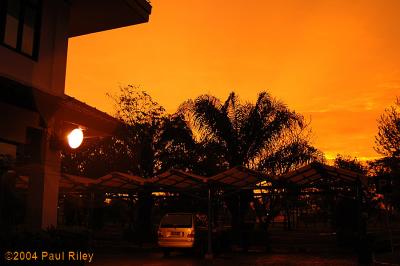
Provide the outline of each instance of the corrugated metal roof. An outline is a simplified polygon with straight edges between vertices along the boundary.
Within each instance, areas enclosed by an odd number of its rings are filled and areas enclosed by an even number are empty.
[[[188,190],[202,187],[207,182],[207,178],[186,172],[181,170],[172,169],[147,180],[154,186],[158,186],[162,188],[177,190],[188,189]]]
[[[238,188],[248,188],[253,187],[257,184],[263,181],[274,181],[269,176],[261,172],[252,170],[242,166],[236,166],[209,178],[209,182],[216,183],[223,186],[228,186]]]
[[[353,184],[359,179],[363,185],[367,185],[367,178],[363,175],[356,172],[331,166],[316,162],[310,164],[285,174],[278,177],[279,180],[281,180],[299,185],[325,184],[328,185]]]

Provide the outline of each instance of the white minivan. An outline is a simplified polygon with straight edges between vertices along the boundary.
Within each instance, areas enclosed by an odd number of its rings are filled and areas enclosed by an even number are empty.
[[[164,251],[165,255],[168,255],[171,249],[186,249],[193,248],[195,244],[196,226],[196,218],[194,214],[190,213],[168,213],[161,219],[158,230],[158,244]]]

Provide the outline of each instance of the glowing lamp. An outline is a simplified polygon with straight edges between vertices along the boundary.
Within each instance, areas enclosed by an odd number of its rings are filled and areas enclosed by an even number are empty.
[[[82,129],[78,128],[74,129],[69,133],[67,137],[69,146],[73,149],[75,149],[79,147],[83,141],[83,133]]]

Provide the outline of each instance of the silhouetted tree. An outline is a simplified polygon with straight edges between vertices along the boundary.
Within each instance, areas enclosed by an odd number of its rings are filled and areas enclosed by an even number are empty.
[[[130,85],[121,88],[117,95],[109,95],[115,104],[116,116],[122,122],[122,126],[117,130],[114,136],[101,139],[94,139],[87,141],[77,150],[63,151],[62,163],[63,171],[72,174],[94,177],[98,177],[114,171],[129,172],[144,177],[149,177],[171,168],[177,168],[191,170],[196,166],[196,144],[191,131],[181,115],[167,115],[163,107],[153,100],[150,95],[134,86]]]
[[[182,169],[194,172],[200,172],[199,167],[201,148],[194,138],[193,133],[186,122],[182,114],[167,115],[164,109],[145,92],[139,90],[135,87],[129,86],[122,89],[118,97],[113,97],[117,111],[117,117],[132,129],[128,137],[134,140],[137,150],[137,161],[139,168],[139,175],[146,177],[151,176],[172,168]]]
[[[105,175],[113,171],[130,172],[135,173],[137,169],[135,162],[135,154],[136,148],[134,144],[130,142],[124,135],[125,129],[119,129],[115,136],[105,137],[101,139],[88,139],[83,142],[81,147],[77,150],[64,150],[61,155],[62,161],[62,172],[80,176],[85,176],[95,178]]]
[[[349,170],[365,175],[367,174],[367,169],[366,165],[364,165],[355,157],[346,156],[339,154],[338,153],[334,161],[334,166],[340,168]]]
[[[236,94],[232,92],[226,101],[222,102],[214,96],[208,95],[202,95],[194,100],[190,100],[181,105],[179,112],[184,114],[200,143],[217,147],[218,154],[221,167],[230,167],[241,165],[272,174],[279,174],[290,170],[299,165],[322,158],[322,154],[318,150],[311,146],[308,140],[309,129],[303,117],[297,113],[288,109],[283,103],[273,98],[266,92],[260,93],[255,104],[247,103],[241,103]]]
[[[400,208],[400,98],[397,98],[395,104],[386,109],[385,111],[378,120],[378,133],[375,139],[375,150],[384,157],[371,163],[371,167],[374,172],[381,175],[386,174],[390,175],[392,190],[389,196],[392,204],[398,208]]]
[[[375,138],[375,150],[380,154],[385,157],[395,158],[400,160],[400,98],[397,98],[395,105],[392,106],[386,109],[384,114],[382,114],[378,120],[378,134]]]
[[[155,101],[154,101],[150,95],[134,86],[129,85],[125,87],[121,87],[118,95],[109,95],[114,102],[116,113],[116,117],[124,123],[125,127],[125,133],[123,137],[130,145],[134,147],[135,153],[135,160],[137,167],[135,173],[143,177],[149,177],[154,175],[156,171],[156,163],[155,159],[156,145],[156,138],[165,117],[165,109]]]
[[[197,163],[198,161],[198,144],[196,143],[192,132],[181,115],[176,114],[165,117],[157,135],[155,148],[156,148],[155,157],[157,161],[157,167],[161,172],[172,168],[195,172],[198,167]]]

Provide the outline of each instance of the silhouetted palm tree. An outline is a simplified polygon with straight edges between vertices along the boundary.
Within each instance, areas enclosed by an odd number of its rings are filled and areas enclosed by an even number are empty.
[[[202,143],[218,145],[223,153],[219,155],[224,158],[228,167],[242,165],[259,170],[267,170],[267,172],[275,174],[286,171],[297,165],[313,160],[321,154],[308,143],[308,126],[305,122],[303,117],[295,112],[290,110],[281,102],[273,98],[266,92],[261,92],[255,104],[247,103],[241,103],[233,91],[224,103],[215,97],[208,95],[202,95],[194,100],[190,100],[181,105],[180,112],[185,114],[195,134]]]

